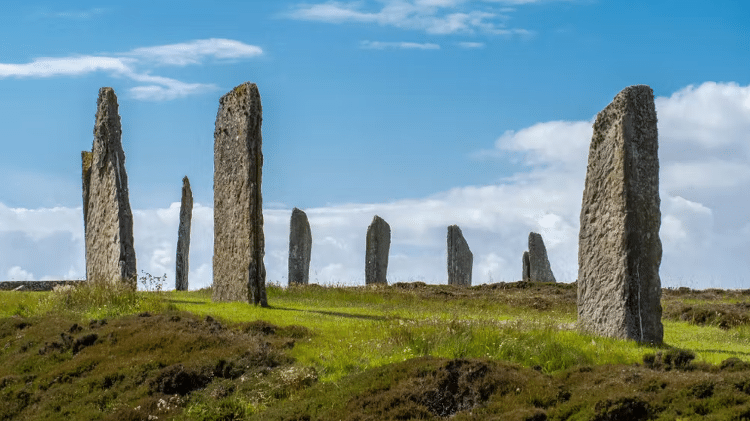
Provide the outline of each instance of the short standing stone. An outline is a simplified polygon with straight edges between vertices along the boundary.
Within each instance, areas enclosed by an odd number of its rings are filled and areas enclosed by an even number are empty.
[[[213,281],[213,301],[243,301],[267,306],[265,287],[264,240],[261,187],[263,158],[261,129],[262,117],[261,99],[256,84],[245,83],[236,87],[220,99],[220,106],[217,115],[214,136],[214,232]]]
[[[660,220],[659,176],[657,119],[652,88],[644,85],[625,87],[603,111],[597,115],[590,147],[587,172],[580,219],[578,288],[578,320],[580,328],[602,336],[631,339],[646,343],[661,343],[663,339],[660,302],[661,290],[659,270],[663,250],[659,239]]]
[[[525,281],[529,281],[530,279],[530,271],[529,254],[528,250],[523,252],[522,261],[522,280]]]
[[[83,208],[86,258],[86,276],[88,281],[123,285],[136,290],[137,283],[136,258],[133,235],[133,218],[129,200],[127,177],[125,169],[125,157],[121,141],[121,126],[116,95],[112,88],[104,87],[99,90],[92,151],[82,151]]]
[[[555,278],[552,272],[543,240],[540,234],[531,232],[528,239],[528,269],[529,267],[528,276],[529,280],[540,282],[556,282]]]
[[[179,291],[188,291],[189,253],[191,225],[193,202],[192,193],[188,177],[186,175],[183,179],[182,195],[178,231],[178,239],[176,253],[176,284],[175,289]]]
[[[447,259],[448,285],[456,285],[471,286],[472,279],[473,259],[473,255],[460,229],[457,225],[452,225],[448,227],[447,238]]]
[[[375,215],[367,230],[366,245],[365,280],[366,284],[387,284],[387,271],[389,252],[391,237],[391,232],[389,224],[379,216]]]
[[[288,285],[299,284],[307,285],[309,281],[309,269],[311,257],[312,238],[311,231],[308,219],[304,211],[294,208],[292,212],[290,223],[289,251],[288,264],[289,272]]]

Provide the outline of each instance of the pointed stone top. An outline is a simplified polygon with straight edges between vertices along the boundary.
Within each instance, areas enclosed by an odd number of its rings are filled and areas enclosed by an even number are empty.
[[[189,180],[187,176],[184,176],[183,180],[182,178],[183,184],[184,185],[190,186],[188,185],[190,185]]]
[[[260,106],[260,96],[258,88],[256,84],[250,82],[246,82],[242,84],[237,86],[230,91],[228,93],[221,97],[220,102],[223,106],[225,102],[231,98],[244,99],[256,103],[259,108]]]

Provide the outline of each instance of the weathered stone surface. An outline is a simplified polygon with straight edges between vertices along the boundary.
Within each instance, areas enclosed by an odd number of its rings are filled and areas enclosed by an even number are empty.
[[[529,254],[528,250],[523,252],[522,261],[522,280],[525,281],[529,281],[530,279],[530,271]]]
[[[133,236],[133,219],[129,199],[127,176],[125,169],[125,157],[121,141],[121,127],[116,95],[112,88],[104,87],[99,92],[95,122],[93,147],[91,152],[82,152],[83,207],[86,255],[86,275],[89,282],[122,283],[133,289],[137,286],[136,258]]]
[[[556,282],[555,278],[552,272],[543,240],[540,234],[531,232],[528,239],[528,277],[530,281],[545,282]]]
[[[183,181],[178,233],[178,239],[176,251],[176,269],[175,276],[176,282],[175,289],[179,291],[187,291],[189,283],[188,275],[189,273],[189,254],[193,198],[189,180],[187,176],[184,176]]]
[[[587,173],[580,218],[578,290],[578,324],[583,329],[603,336],[632,339],[642,342],[659,343],[663,342],[662,310],[660,305],[661,289],[659,273],[662,251],[659,235],[660,223],[659,173],[657,120],[652,89],[648,85],[626,87],[597,117],[589,153]]]
[[[217,115],[214,136],[214,232],[213,281],[213,301],[243,301],[267,306],[265,288],[264,241],[261,186],[263,161],[261,132],[262,114],[261,99],[256,84],[245,83],[236,87],[220,99],[220,106]]]
[[[309,269],[311,257],[312,237],[309,222],[305,212],[295,207],[292,212],[290,223],[289,252],[288,264],[289,272],[288,284],[300,284],[307,285],[309,281]]]
[[[448,285],[456,285],[471,286],[472,279],[473,259],[473,255],[460,229],[457,225],[452,225],[448,227],[447,238],[447,259]]]
[[[366,284],[387,284],[387,271],[391,234],[390,227],[388,223],[377,215],[375,215],[367,230],[366,245],[365,280]]]

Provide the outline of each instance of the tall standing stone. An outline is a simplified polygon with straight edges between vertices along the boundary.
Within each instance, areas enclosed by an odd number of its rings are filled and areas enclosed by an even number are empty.
[[[366,243],[365,280],[366,284],[387,284],[387,271],[391,234],[390,225],[376,214],[367,230]]]
[[[288,264],[289,272],[288,285],[299,284],[307,285],[309,281],[309,269],[311,257],[312,237],[309,222],[305,212],[295,207],[292,212],[290,223],[289,251]]]
[[[125,169],[125,157],[121,141],[121,126],[117,100],[114,90],[108,87],[99,89],[92,152],[82,151],[82,160],[83,208],[86,258],[86,276],[88,281],[112,284],[123,284],[132,289],[136,289],[137,283],[136,260],[133,235],[133,218],[129,200],[127,177]]]
[[[460,229],[457,225],[452,225],[448,227],[447,238],[447,259],[448,285],[456,285],[471,286],[472,279],[473,259],[473,255]]]
[[[176,267],[175,278],[176,282],[175,289],[179,291],[188,291],[189,257],[190,236],[191,228],[191,223],[193,204],[193,197],[188,177],[186,175],[183,180],[181,203],[178,232],[178,239],[176,253]]]
[[[660,302],[661,290],[659,271],[663,249],[659,238],[660,220],[659,175],[657,119],[652,88],[643,85],[629,87],[620,92],[608,106],[597,115],[590,147],[586,180],[580,217],[578,295],[578,321],[581,328],[598,335],[635,340],[646,343],[661,343],[663,339]]]
[[[539,282],[556,282],[555,278],[552,272],[543,240],[540,234],[531,232],[528,239],[528,280]]]
[[[261,129],[262,117],[261,99],[256,85],[252,83],[245,83],[236,87],[220,99],[220,105],[217,115],[214,136],[214,232],[213,281],[213,301],[243,301],[267,306],[265,286],[264,240],[261,187],[263,158]]]

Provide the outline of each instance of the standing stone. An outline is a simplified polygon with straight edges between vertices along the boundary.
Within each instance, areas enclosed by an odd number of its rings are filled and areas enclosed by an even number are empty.
[[[662,310],[660,305],[661,289],[659,273],[662,251],[659,235],[660,221],[659,174],[657,120],[652,89],[644,85],[626,87],[597,117],[590,146],[587,173],[580,218],[578,292],[578,320],[580,328],[598,335],[636,340],[643,343],[659,343],[663,342]]]
[[[307,285],[309,281],[309,269],[311,257],[312,238],[311,231],[308,219],[304,211],[294,208],[292,212],[290,224],[289,253],[288,263],[289,271],[288,285],[299,284]]]
[[[530,272],[529,253],[528,251],[524,251],[522,258],[522,281],[529,281],[530,279]]]
[[[261,129],[262,117],[261,99],[256,84],[245,83],[236,87],[221,98],[216,120],[214,138],[214,237],[213,276],[213,301],[242,301],[267,306],[265,286],[264,240],[261,187],[263,158]]]
[[[551,269],[546,250],[543,240],[540,234],[531,232],[528,239],[528,280],[540,282],[550,282],[555,283],[556,281]]]
[[[112,88],[104,87],[99,90],[92,151],[82,151],[82,160],[83,208],[86,258],[86,276],[88,281],[112,284],[122,284],[135,290],[137,285],[136,259],[133,236],[133,218],[129,200],[127,177],[125,169],[125,157],[121,141],[121,126],[116,95]]]
[[[448,227],[447,240],[447,259],[448,285],[456,285],[471,286],[472,279],[473,255],[460,229],[457,225],[452,225]]]
[[[176,284],[175,289],[179,291],[188,291],[189,258],[190,234],[191,230],[191,223],[193,204],[193,198],[188,176],[183,177],[183,182],[178,234],[178,240],[176,252]]]
[[[366,245],[365,280],[366,284],[388,284],[386,279],[390,244],[391,233],[389,224],[377,215],[375,215],[367,230]]]

